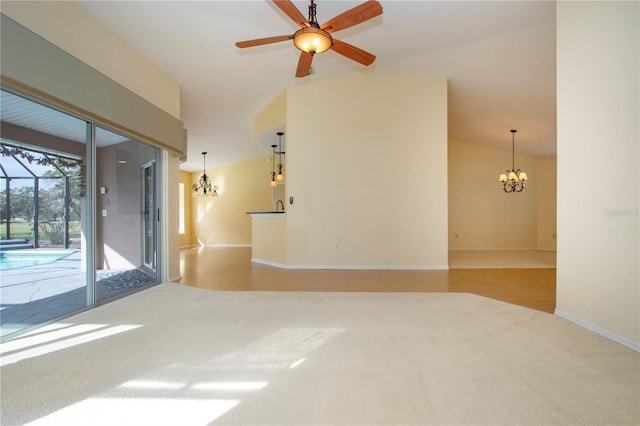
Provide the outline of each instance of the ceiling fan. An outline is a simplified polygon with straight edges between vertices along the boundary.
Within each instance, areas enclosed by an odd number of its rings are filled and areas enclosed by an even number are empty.
[[[344,12],[320,26],[316,19],[316,5],[314,0],[310,0],[308,20],[304,16],[290,0],[274,0],[273,3],[295,22],[301,28],[292,35],[286,35],[269,37],[238,42],[235,43],[238,48],[254,47],[293,39],[294,44],[301,52],[295,76],[304,78],[310,74],[311,66],[314,55],[330,49],[350,59],[367,66],[374,62],[376,57],[372,54],[349,44],[333,38],[331,34],[338,31],[361,23],[382,14],[382,7],[378,1],[370,0]]]

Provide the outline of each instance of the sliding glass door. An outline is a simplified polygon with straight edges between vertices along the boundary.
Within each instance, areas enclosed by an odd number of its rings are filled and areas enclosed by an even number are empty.
[[[0,337],[5,338],[30,328],[84,309],[92,304],[90,287],[94,283],[87,281],[86,264],[88,249],[86,235],[90,219],[87,208],[87,170],[86,163],[88,122],[5,91],[1,91],[0,115],[2,130],[0,142],[0,205],[1,210],[0,251]]]
[[[0,336],[3,340],[31,328],[91,307],[157,283],[159,234],[158,211],[159,188],[157,174],[161,166],[159,149],[114,131],[6,91],[2,90],[0,117],[2,126],[0,160]]]
[[[96,202],[98,214],[96,226],[96,254],[97,300],[99,302],[157,283],[157,273],[155,253],[157,240],[155,166],[159,150],[98,126],[96,133],[96,177],[98,190]]]
[[[142,252],[143,266],[149,270],[155,271],[156,267],[156,235],[157,211],[155,192],[155,160],[145,163],[142,167],[142,219],[143,223],[142,228]]]

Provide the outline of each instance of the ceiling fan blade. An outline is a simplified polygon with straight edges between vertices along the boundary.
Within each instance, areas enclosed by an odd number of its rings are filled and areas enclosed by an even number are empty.
[[[298,25],[302,28],[306,28],[310,26],[310,25],[307,19],[293,3],[289,0],[273,0],[273,3],[279,8],[288,16]]]
[[[244,48],[257,46],[274,43],[293,39],[293,35],[283,35],[281,36],[276,36],[264,38],[243,41],[234,43],[239,48]]]
[[[376,60],[376,56],[352,45],[341,41],[334,38],[332,43],[331,49],[340,54],[350,59],[360,63],[366,66],[371,64]]]
[[[299,59],[295,76],[300,78],[301,77],[305,77],[309,75],[313,58],[313,55],[302,51]]]
[[[369,0],[331,19],[322,25],[321,28],[329,33],[332,33],[358,24],[382,14],[383,10],[381,4],[375,0]]]

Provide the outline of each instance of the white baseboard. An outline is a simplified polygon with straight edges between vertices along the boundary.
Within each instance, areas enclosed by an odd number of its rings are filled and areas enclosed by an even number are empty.
[[[448,265],[296,265],[284,264],[256,258],[252,258],[251,262],[277,267],[283,269],[320,269],[343,270],[447,270],[449,269]]]
[[[238,248],[236,247],[249,248],[253,246],[250,244],[189,244],[191,245],[186,245],[180,246],[180,249],[195,248],[205,247],[222,248]]]
[[[180,249],[184,249],[196,247],[200,247],[200,245],[198,244],[190,244],[188,245],[182,245],[178,248]]]
[[[593,332],[611,340],[635,351],[640,353],[640,343],[639,343],[618,335],[589,322],[555,308],[555,315],[556,315]]]
[[[543,251],[556,252],[556,249],[543,248],[539,248],[533,247],[535,248],[449,248],[448,251]]]
[[[253,246],[250,244],[205,244],[201,246],[203,247],[224,248],[249,248]]]

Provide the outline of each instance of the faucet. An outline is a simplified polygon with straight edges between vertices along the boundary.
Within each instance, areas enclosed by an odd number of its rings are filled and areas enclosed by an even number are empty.
[[[276,212],[277,212],[281,211],[279,210],[279,206],[282,206],[282,212],[284,212],[284,204],[282,200],[278,200],[276,204]]]

